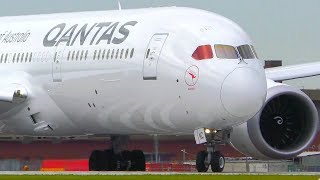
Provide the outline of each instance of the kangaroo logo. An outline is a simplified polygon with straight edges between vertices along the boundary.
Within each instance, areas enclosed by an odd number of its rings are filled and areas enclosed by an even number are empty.
[[[193,65],[194,66],[190,66],[186,71],[185,76],[185,81],[188,86],[195,86],[198,81],[199,77],[199,68],[197,66]]]

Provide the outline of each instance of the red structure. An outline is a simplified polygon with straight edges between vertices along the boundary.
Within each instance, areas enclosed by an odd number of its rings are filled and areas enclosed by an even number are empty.
[[[0,142],[0,160],[11,159],[15,159],[21,161],[21,167],[31,164],[36,160],[41,164],[31,170],[58,171],[88,171],[88,158],[92,150],[99,149],[103,150],[110,147],[110,143],[102,140],[79,140],[77,141],[67,141],[56,144],[48,141],[41,141],[28,144],[24,144],[20,142],[16,142],[4,141]],[[163,138],[159,140],[159,148],[160,164],[154,164],[154,156],[153,139],[147,139],[133,140],[129,142],[128,146],[130,150],[137,149],[141,149],[145,152],[147,161],[147,170],[152,171],[164,171],[168,170],[181,171],[189,171],[194,170],[194,166],[190,165],[182,165],[183,154],[185,150],[186,161],[195,161],[197,152],[205,149],[207,147],[200,145],[196,145],[192,137],[191,136],[186,138]],[[219,146],[220,151],[227,157],[245,157],[243,155],[228,145],[223,146]],[[319,151],[320,145],[320,135],[319,133],[312,146],[307,150],[312,151]]]
[[[101,140],[79,140],[77,141],[67,141],[56,144],[48,141],[43,141],[33,142],[29,144],[24,144],[20,142],[4,141],[0,141],[0,159],[43,159],[41,160],[50,159],[87,159],[90,155],[91,151],[97,149],[108,149],[110,146],[110,142]],[[182,140],[172,138],[159,140],[159,152],[161,161],[170,162],[182,162],[182,150],[185,150],[186,154],[186,160],[195,160],[197,152],[205,149],[207,147],[203,145],[196,145],[192,137],[191,136]],[[154,154],[153,139],[148,139],[146,140],[130,140],[128,146],[129,150],[140,149],[144,151],[147,156]],[[217,148],[227,157],[245,157],[243,155],[228,145],[221,145]],[[320,135],[319,133],[313,144],[307,151],[320,151]],[[161,158],[163,156],[166,158]]]
[[[79,141],[67,141],[56,144],[46,141],[35,142],[28,144],[24,144],[20,142],[14,142],[4,141],[0,142],[0,148],[1,146],[0,155],[1,159],[68,159],[87,159],[90,155],[91,151],[98,149],[108,149],[110,146],[110,142],[101,141],[85,140]],[[187,140],[159,140],[159,146],[160,160],[162,155],[166,157],[163,161],[167,161],[182,162],[182,150],[186,150],[186,160],[195,160],[195,157],[198,151],[205,149],[207,147],[200,145],[196,145],[193,139]],[[138,140],[129,142],[129,150],[140,149],[144,151],[146,155],[150,155],[154,154],[153,144],[153,140]],[[226,157],[239,157],[244,156],[232,148],[227,145],[225,146],[219,146],[219,147]]]

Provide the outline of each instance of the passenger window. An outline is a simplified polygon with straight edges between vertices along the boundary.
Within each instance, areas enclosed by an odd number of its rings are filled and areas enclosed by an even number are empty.
[[[110,48],[109,50],[108,48],[107,55],[106,59],[109,59],[110,52]]]
[[[14,53],[13,59],[13,63],[15,63],[16,53]]]
[[[80,57],[80,62],[83,58],[84,51],[82,49]]]
[[[129,51],[129,49],[127,49],[125,55],[125,59],[127,59]]]
[[[72,54],[72,62],[74,60],[75,56],[75,51],[73,51]]]
[[[119,49],[117,49],[115,59],[119,58],[118,57],[119,51]]]
[[[71,51],[68,52],[67,60],[68,60],[69,62],[70,58]]]
[[[122,59],[124,51],[124,49],[121,50],[120,59]]]
[[[114,50],[113,48],[111,55],[111,59],[113,59],[114,54]]]
[[[94,53],[93,60],[95,60],[97,51],[95,49]]]
[[[100,60],[101,50],[99,50],[98,54],[98,58],[96,59]]]
[[[86,50],[85,56],[85,60],[87,60],[88,52],[88,50]]]
[[[30,54],[26,53],[25,60],[25,62],[27,62],[28,56]]]
[[[9,54],[6,54],[5,59],[5,63],[7,63],[8,55]]]
[[[238,55],[236,49],[232,46],[228,45],[224,45],[218,44],[214,46],[215,48],[216,56],[221,59],[238,59]]]
[[[17,64],[19,61],[20,57],[20,53],[18,53],[17,60]]]
[[[130,58],[132,58],[134,54],[134,49],[133,47],[130,54]]]
[[[79,57],[79,51],[77,51],[76,58],[77,61]]]
[[[33,61],[32,60],[32,57],[33,53],[32,52],[30,53],[29,62]]]
[[[21,58],[21,64],[23,62],[24,58],[24,53],[22,53]]]
[[[57,52],[55,52],[54,57],[54,62],[56,62],[57,56]]]
[[[103,50],[102,56],[102,60],[103,60],[105,56],[106,50]]]

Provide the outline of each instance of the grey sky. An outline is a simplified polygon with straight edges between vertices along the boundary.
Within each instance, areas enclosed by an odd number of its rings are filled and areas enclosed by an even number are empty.
[[[121,0],[122,8],[137,8],[167,6],[183,6],[203,9],[220,14],[236,22],[247,31],[255,43],[256,49],[259,55],[263,59],[282,59],[285,65],[292,64],[315,61],[320,61],[320,19],[320,0],[270,0],[266,1],[256,0],[164,0]],[[117,0],[0,0],[0,16],[7,16],[31,14],[64,12],[104,10],[117,9]],[[299,87],[312,88],[320,88],[320,78],[307,78],[299,81],[292,81],[289,83]]]

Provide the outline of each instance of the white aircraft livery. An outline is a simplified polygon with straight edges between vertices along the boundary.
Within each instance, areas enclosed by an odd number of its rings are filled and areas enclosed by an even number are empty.
[[[315,76],[320,73],[319,63],[264,69],[264,62],[257,57],[252,40],[238,25],[226,18],[210,12],[188,8],[170,7],[96,12],[84,12],[0,18],[0,132],[7,135],[27,137],[87,137],[94,136],[111,137],[112,147],[107,150],[94,150],[89,158],[89,169],[93,171],[113,171],[120,170],[145,171],[145,156],[141,150],[128,151],[124,148],[129,135],[194,135],[197,144],[207,144],[207,149],[198,153],[196,163],[197,171],[206,172],[211,164],[212,172],[222,172],[225,164],[223,155],[214,147],[218,144],[230,143],[239,151],[249,156],[262,159],[286,159],[294,157],[308,147],[316,135],[318,126],[318,113],[311,99],[298,89],[275,81]]]

